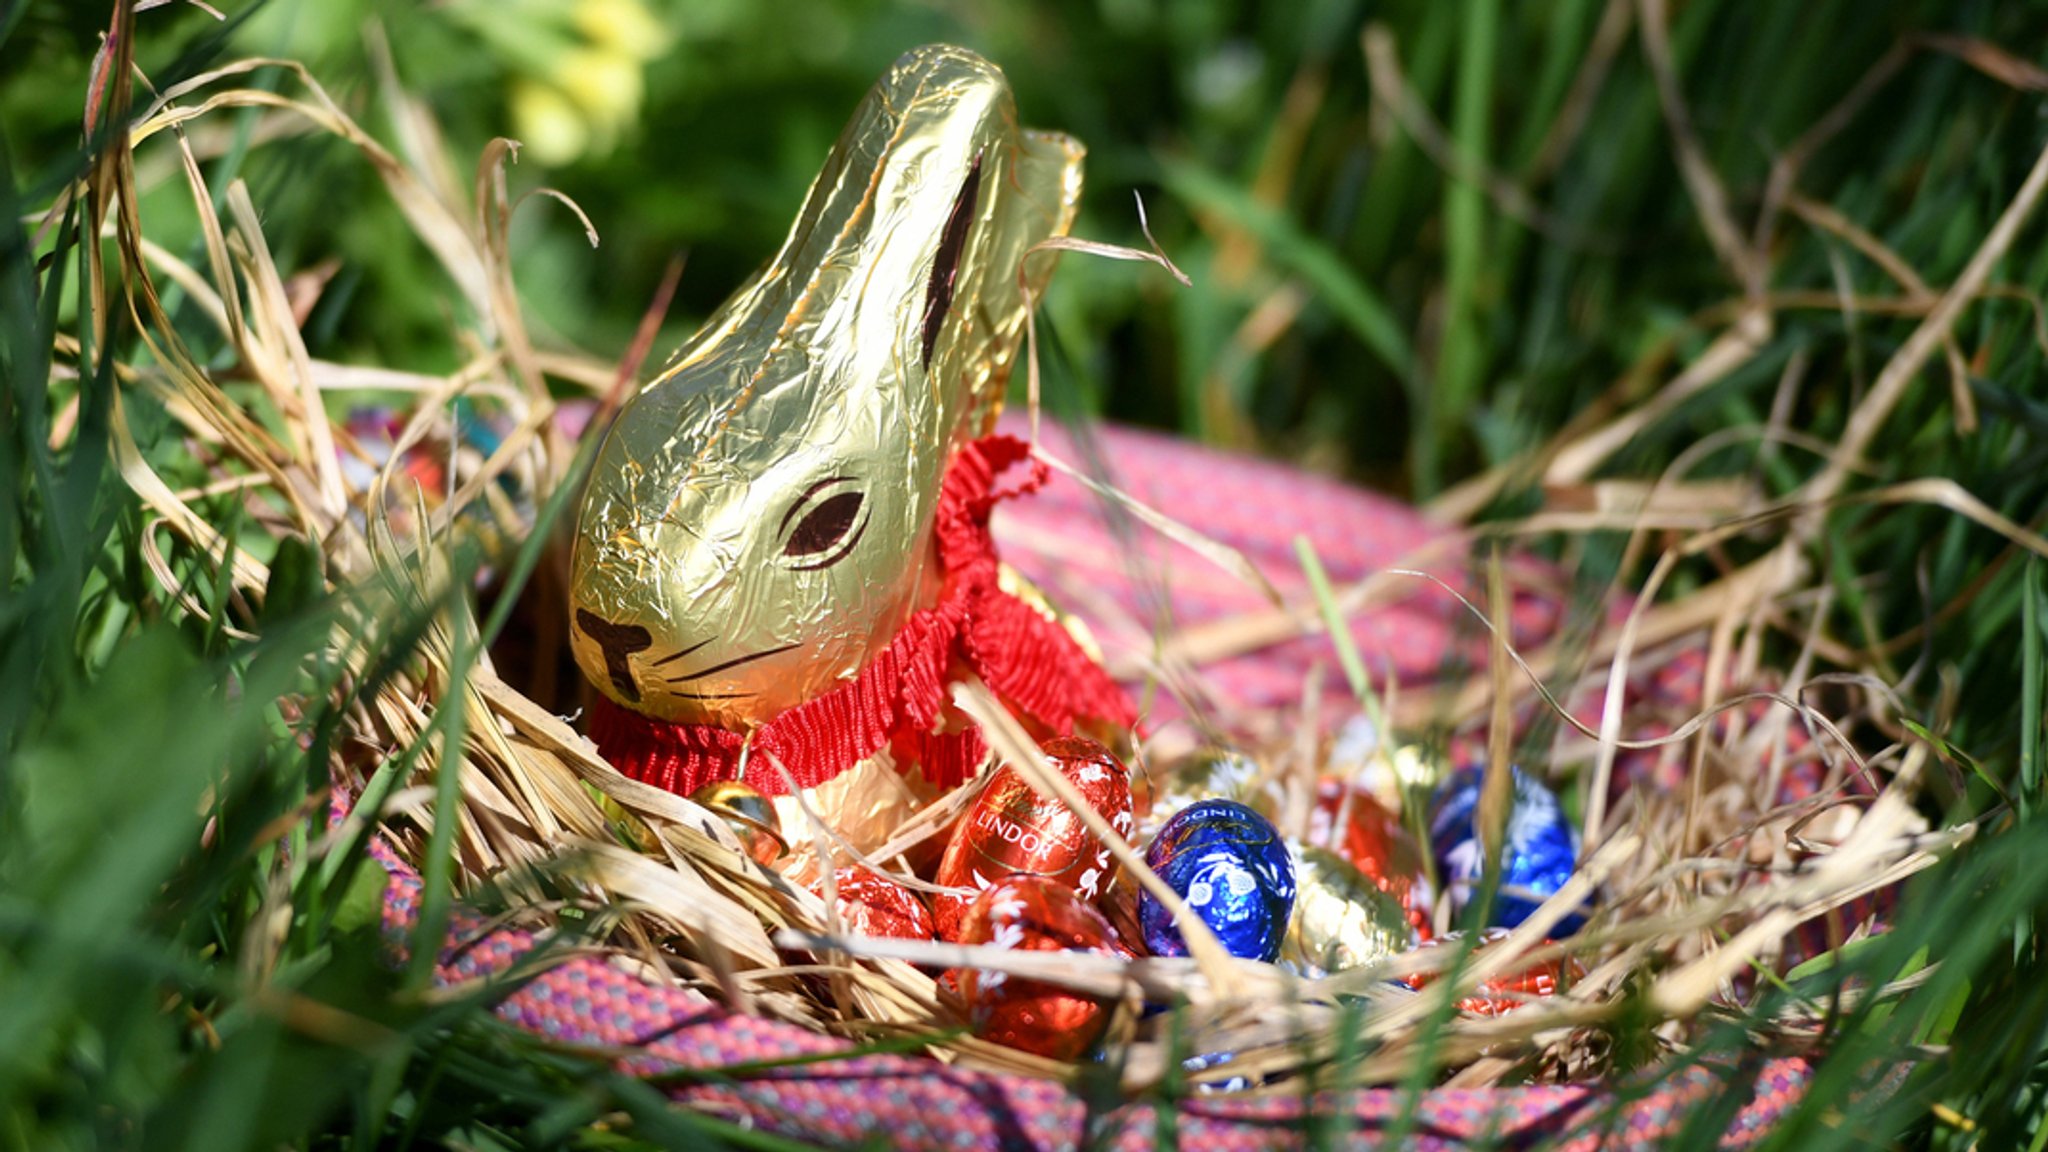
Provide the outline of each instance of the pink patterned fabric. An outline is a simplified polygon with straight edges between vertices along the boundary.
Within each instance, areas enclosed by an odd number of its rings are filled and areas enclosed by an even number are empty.
[[[1337,1097],[1198,1097],[1164,1117],[1145,1104],[1097,1115],[1061,1085],[1024,1077],[971,1072],[912,1057],[872,1056],[806,1064],[672,1089],[678,1103],[798,1139],[836,1146],[871,1140],[893,1148],[942,1150],[1073,1149],[1090,1140],[1125,1150],[1150,1149],[1164,1124],[1183,1147],[1222,1151],[1301,1148],[1306,1118],[1348,1126],[1354,1145],[1374,1147],[1409,1114],[1401,1146],[1429,1150],[1550,1144],[1569,1149],[1644,1149],[1676,1131],[1696,1104],[1737,1091],[1747,1099],[1722,1139],[1723,1148],[1750,1148],[1802,1092],[1811,1072],[1802,1059],[1758,1060],[1739,1068],[1691,1069],[1638,1093],[1602,1084],[1424,1092],[1414,1100],[1393,1089],[1360,1090]],[[1111,479],[1123,489],[1243,552],[1290,595],[1304,586],[1291,541],[1305,533],[1340,584],[1392,566],[1419,567],[1470,593],[1467,557],[1429,551],[1443,531],[1403,505],[1280,466],[1216,453],[1148,433],[1104,428],[1094,435]],[[1161,610],[1186,629],[1260,605],[1259,594],[1197,558],[1175,555],[1146,531],[1125,533],[1082,486],[1060,477],[1035,498],[1006,505],[995,524],[1003,556],[1094,627],[1111,653],[1145,653]],[[582,954],[545,970],[504,1000],[498,1012],[516,1026],[564,1043],[635,1051],[622,1065],[638,1074],[721,1068],[846,1050],[847,1044],[790,1025],[738,1015],[689,990],[648,982],[602,958]],[[1449,664],[1484,661],[1485,638],[1448,594],[1419,580],[1410,596],[1357,618],[1353,632],[1374,672],[1413,684],[1435,679]],[[1203,668],[1206,690],[1238,707],[1285,708],[1298,701],[1311,676],[1322,675],[1325,700],[1346,697],[1327,639],[1293,639]],[[503,978],[535,940],[460,915],[436,972],[443,983]],[[1540,565],[1517,563],[1516,643],[1537,644],[1560,624],[1553,576]],[[395,948],[403,949],[417,917],[418,877],[380,843],[373,851],[391,875],[384,925]],[[1081,465],[1076,445],[1048,427],[1043,441],[1060,458]]]
[[[1120,428],[1098,428],[1079,440],[1048,423],[1040,429],[1040,444],[1050,454],[1242,553],[1292,603],[1308,602],[1308,586],[1296,557],[1294,539],[1305,535],[1336,586],[1397,567],[1425,572],[1471,598],[1477,595],[1466,550],[1447,544],[1447,531],[1405,504],[1271,462],[1216,452],[1156,433]],[[1033,498],[1003,506],[994,521],[1001,555],[1058,603],[1088,621],[1109,654],[1148,658],[1166,620],[1178,632],[1268,608],[1263,592],[1194,552],[1130,521],[1073,478],[1060,474]],[[1412,685],[1437,680],[1452,663],[1484,664],[1488,641],[1478,622],[1448,592],[1421,578],[1401,576],[1393,586],[1395,602],[1352,618],[1353,637],[1374,679]],[[1334,705],[1350,696],[1327,638],[1304,636],[1267,646],[1247,656],[1203,667],[1201,681],[1218,705],[1251,712],[1297,707],[1312,675],[1320,675],[1322,699]],[[1554,632],[1561,618],[1558,575],[1545,566],[1518,558],[1508,565],[1514,643],[1529,648]],[[1004,433],[1029,435],[1026,419],[1012,412],[999,425]],[[1179,704],[1163,696],[1154,705],[1155,720],[1178,715]]]

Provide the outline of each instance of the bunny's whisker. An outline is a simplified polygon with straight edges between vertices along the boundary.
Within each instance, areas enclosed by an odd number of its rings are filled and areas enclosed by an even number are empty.
[[[711,637],[696,644],[679,650],[658,660],[651,662],[651,667],[661,667],[687,656],[712,642],[717,637]]]
[[[800,645],[792,643],[738,657],[696,672],[669,679],[666,683],[677,684],[699,679],[748,663],[789,651]]]

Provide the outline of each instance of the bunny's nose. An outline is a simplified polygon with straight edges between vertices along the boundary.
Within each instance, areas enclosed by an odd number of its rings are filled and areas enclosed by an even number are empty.
[[[629,701],[636,703],[640,700],[640,693],[635,683],[628,664],[628,656],[652,646],[651,633],[643,626],[617,624],[606,620],[580,607],[576,612],[577,626],[599,645],[605,656],[607,673],[618,692]]]

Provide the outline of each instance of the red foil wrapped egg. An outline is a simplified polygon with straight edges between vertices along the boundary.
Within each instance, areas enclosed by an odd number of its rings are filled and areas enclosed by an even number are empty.
[[[1110,1004],[1075,991],[993,970],[967,969],[954,972],[973,1034],[991,1042],[1057,1060],[1074,1061],[1089,1051],[1099,1040],[1109,1021]],[[992,946],[1018,951],[1081,951],[1113,955],[1109,924],[1068,886],[1044,876],[1012,876],[989,885],[969,906],[959,925],[959,943]]]
[[[1326,779],[1319,786],[1318,799],[1310,815],[1307,844],[1332,850],[1371,880],[1375,886],[1401,903],[1408,922],[1423,942],[1432,938],[1431,911],[1434,895],[1428,883],[1422,853],[1397,817],[1364,790]]]
[[[1499,1016],[1520,1007],[1528,998],[1554,995],[1563,987],[1584,977],[1586,968],[1576,959],[1567,955],[1531,965],[1519,971],[1499,975],[1481,983],[1475,994],[1457,1001],[1459,1011],[1472,1015]],[[1474,961],[1509,934],[1507,929],[1492,928],[1485,931],[1473,953]],[[1416,973],[1402,978],[1401,982],[1412,989],[1420,990],[1439,978],[1443,973]],[[1451,934],[1426,947],[1455,948],[1459,934]]]
[[[979,798],[962,817],[935,875],[938,885],[980,889],[1008,876],[1036,876],[1050,879],[1091,902],[1108,886],[1111,864],[1108,849],[1062,801],[1040,793],[1011,765],[997,769]],[[1059,771],[1121,836],[1129,837],[1132,825],[1129,771],[1105,746],[1086,737],[1057,737],[1041,746]],[[971,897],[940,895],[933,899],[936,924],[941,939],[955,940]]]
[[[836,891],[836,911],[845,931],[850,935],[930,940],[934,935],[934,923],[931,911],[918,894],[888,878],[863,867],[838,868],[834,875]],[[816,889],[822,897],[824,893],[821,883]]]
[[[1142,931],[1138,911],[1138,885],[1130,874],[1119,869],[1112,881],[1094,904],[1112,928],[1111,949],[1128,960],[1145,956]]]

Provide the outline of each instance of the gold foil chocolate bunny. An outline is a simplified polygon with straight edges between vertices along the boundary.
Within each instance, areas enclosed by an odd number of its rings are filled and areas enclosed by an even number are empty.
[[[903,55],[870,92],[837,142],[779,253],[712,316],[663,373],[623,407],[598,453],[578,523],[571,588],[574,654],[602,694],[591,733],[620,769],[679,791],[738,774],[742,749],[776,761],[749,766],[745,779],[770,794],[786,790],[784,766],[806,787],[888,746],[939,776],[958,776],[980,752],[971,739],[939,746],[943,680],[962,661],[1048,727],[1064,729],[1079,715],[1127,721],[1128,703],[1058,630],[1018,618],[1016,603],[991,588],[996,565],[985,534],[996,474],[1025,458],[1020,445],[987,434],[1021,341],[1028,303],[1051,273],[1051,253],[1025,258],[1034,245],[1068,230],[1080,196],[1082,147],[1066,136],[1020,130],[1001,71],[964,49],[934,45]],[[1045,661],[1076,684],[1047,691]]]

